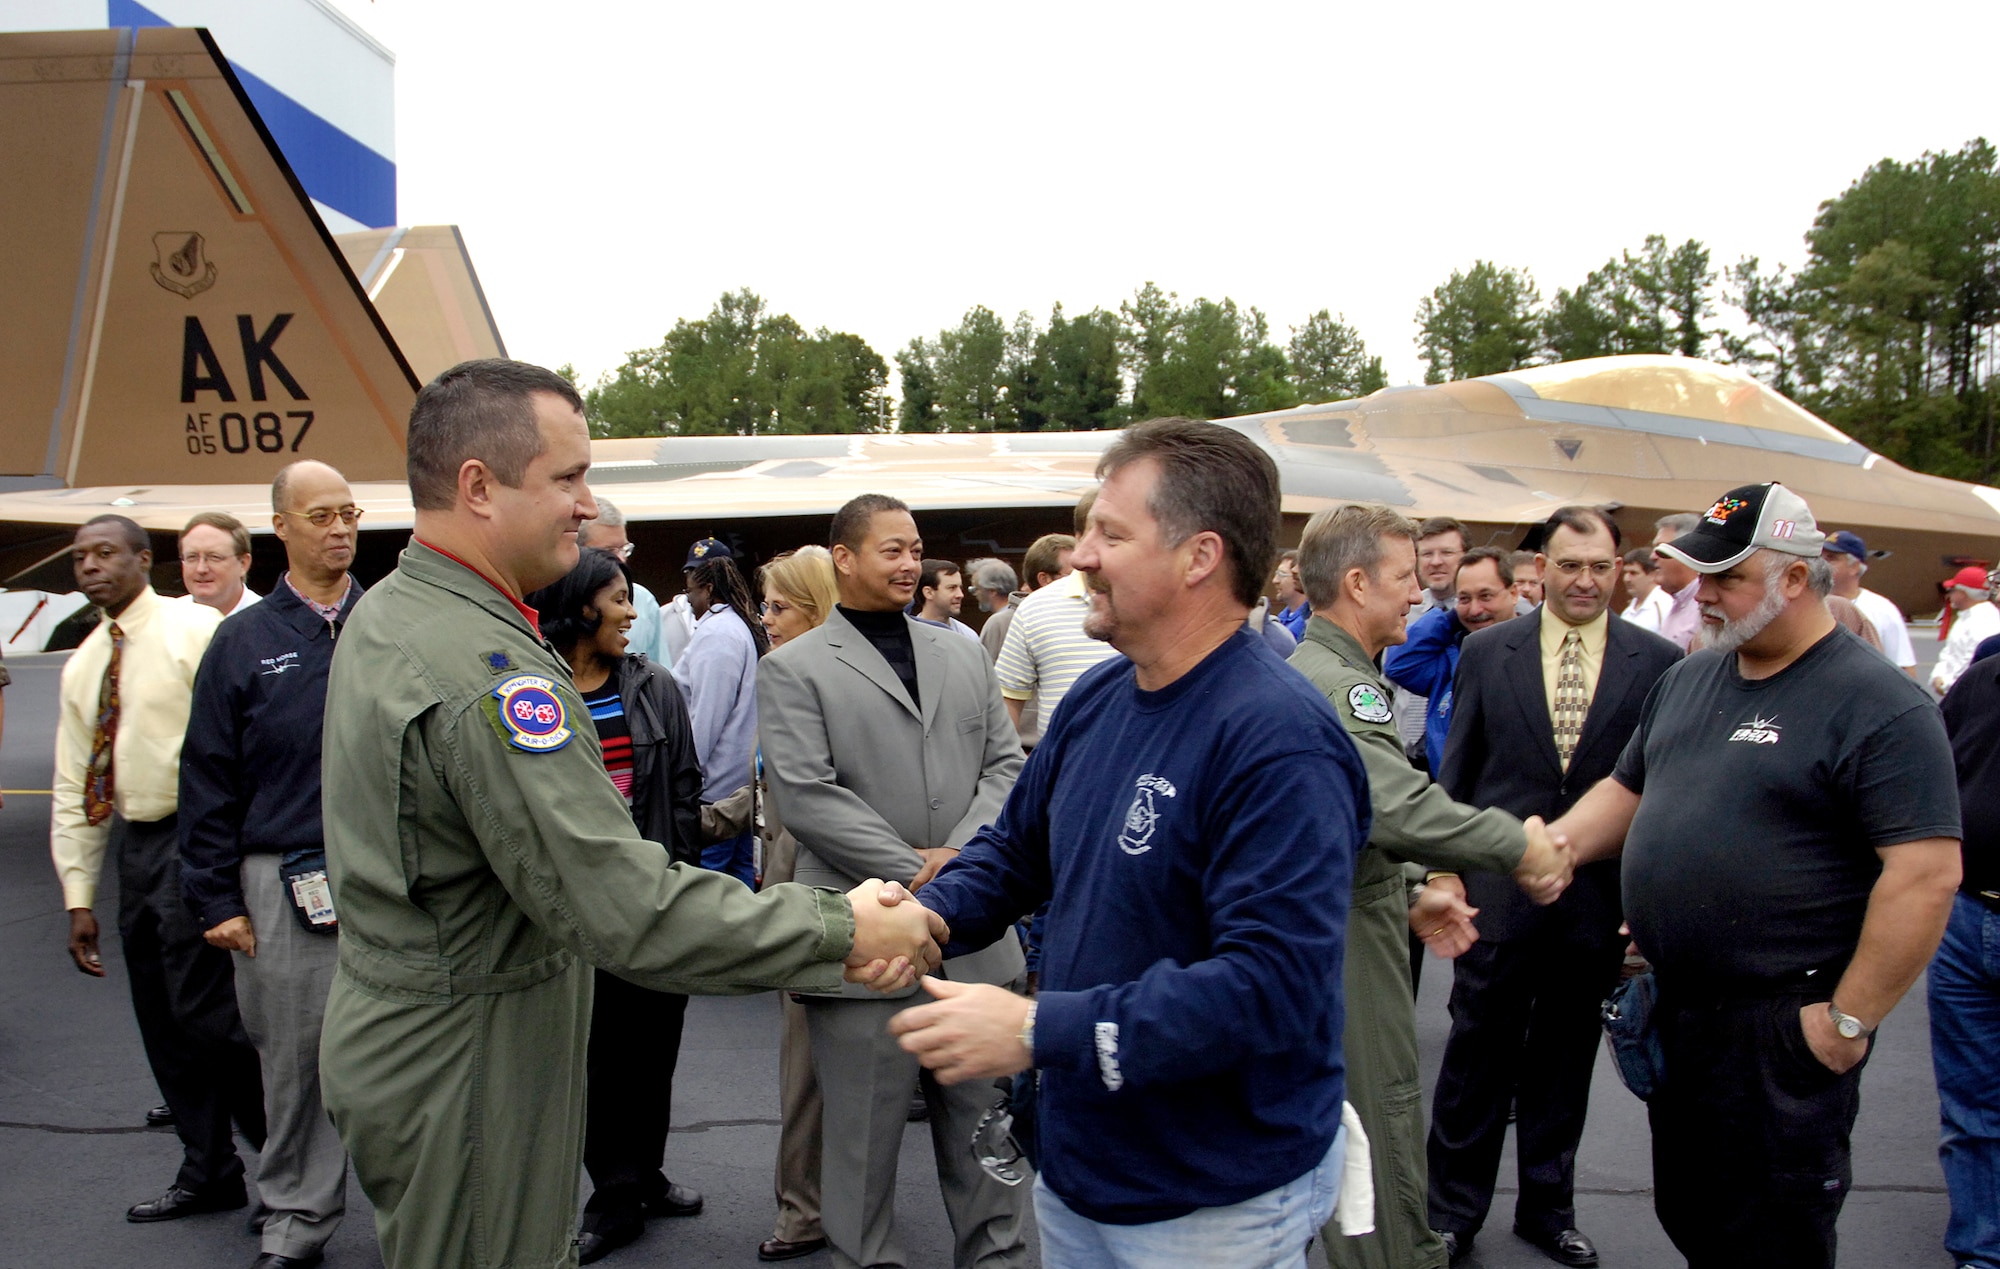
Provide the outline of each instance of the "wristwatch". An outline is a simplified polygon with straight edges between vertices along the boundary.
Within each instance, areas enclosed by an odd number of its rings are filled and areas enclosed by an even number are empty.
[[[1031,1000],[1023,1024],[1018,1034],[1019,1041],[1028,1052],[1032,1061],[1035,1050],[1034,1045],[1035,1022],[1037,1002]]]
[[[1868,1036],[1872,1029],[1867,1027],[1857,1018],[1845,1013],[1830,1001],[1827,1006],[1830,1017],[1838,1034],[1844,1039],[1853,1040]]]

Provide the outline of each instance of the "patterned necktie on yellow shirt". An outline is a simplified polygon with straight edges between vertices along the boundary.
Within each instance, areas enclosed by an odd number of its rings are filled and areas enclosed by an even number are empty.
[[[97,717],[93,731],[90,755],[84,787],[84,805],[88,824],[94,826],[102,823],[112,815],[114,794],[113,755],[120,710],[119,680],[122,657],[123,632],[114,622],[108,628],[112,650],[101,685]]]
[[[1567,771],[1578,743],[1589,703],[1586,696],[1580,631],[1572,629],[1565,635],[1560,653],[1554,702],[1554,738],[1563,769]]]

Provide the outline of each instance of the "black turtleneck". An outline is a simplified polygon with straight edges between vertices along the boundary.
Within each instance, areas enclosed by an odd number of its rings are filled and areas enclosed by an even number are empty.
[[[921,708],[913,644],[908,618],[901,610],[883,611],[859,611],[840,605],[839,610],[878,651],[903,683],[913,704]]]

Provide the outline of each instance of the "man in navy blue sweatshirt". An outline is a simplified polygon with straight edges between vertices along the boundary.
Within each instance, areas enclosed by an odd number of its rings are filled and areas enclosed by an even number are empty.
[[[223,621],[197,672],[182,755],[180,814],[182,892],[209,944],[232,951],[239,1008],[262,1069],[268,1129],[256,1179],[264,1216],[256,1269],[315,1264],[343,1215],[347,1157],[321,1103],[317,1058],[324,1011],[337,959],[336,923],[326,878],[322,813],[321,740],[333,646],[362,589],[350,576],[359,512],[345,478],[324,463],[300,461],[283,468],[272,485],[273,521],[287,554],[288,570],[264,601]]]
[[[1034,1191],[1044,1266],[1296,1266],[1332,1209],[1343,1150],[1342,963],[1352,864],[1369,828],[1368,791],[1359,756],[1324,697],[1242,625],[1275,559],[1280,494],[1273,460],[1240,433],[1218,425],[1166,418],[1137,426],[1106,451],[1097,471],[1103,484],[1073,561],[1093,593],[1085,630],[1125,654],[1090,669],[1064,699],[998,818],[922,889],[922,901],[950,922],[958,951],[986,945],[1043,902],[1041,990],[1033,1002],[996,987],[924,979],[936,1002],[898,1013],[891,1029],[945,1083],[1038,1070],[1041,1172]]]

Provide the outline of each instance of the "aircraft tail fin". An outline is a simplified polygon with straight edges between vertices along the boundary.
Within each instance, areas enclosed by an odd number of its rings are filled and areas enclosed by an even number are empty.
[[[0,170],[27,176],[0,183],[0,222],[16,228],[10,249],[10,338],[0,341],[0,379],[12,389],[0,406],[0,477],[15,488],[257,484],[296,458],[326,457],[356,481],[402,479],[405,422],[420,379],[208,32],[184,27],[0,34]],[[456,267],[441,246],[439,267],[414,270],[408,309],[420,309],[426,288],[449,298],[460,319],[443,338],[482,348],[499,343],[460,242]]]

